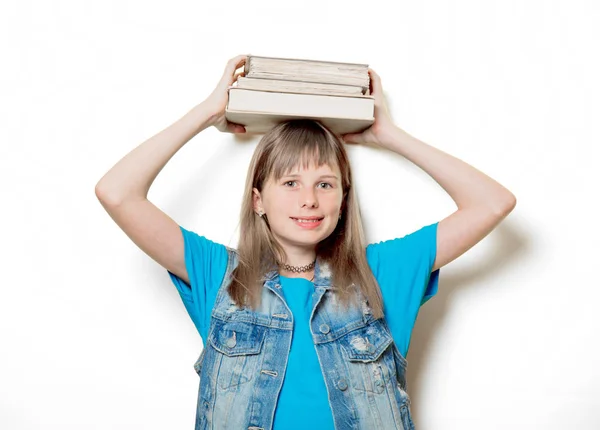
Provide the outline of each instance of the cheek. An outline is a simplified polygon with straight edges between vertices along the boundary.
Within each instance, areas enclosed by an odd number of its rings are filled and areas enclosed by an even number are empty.
[[[343,197],[341,193],[338,195],[334,195],[329,199],[330,203],[330,205],[336,209],[337,211],[340,207],[341,208],[343,201]]]
[[[277,212],[286,212],[295,209],[297,203],[297,197],[290,193],[281,193],[274,196],[272,205],[273,209]]]
[[[287,217],[293,213],[297,206],[297,202],[291,194],[292,193],[281,193],[279,194],[274,194],[270,196],[268,207],[269,211],[273,216],[282,217]]]

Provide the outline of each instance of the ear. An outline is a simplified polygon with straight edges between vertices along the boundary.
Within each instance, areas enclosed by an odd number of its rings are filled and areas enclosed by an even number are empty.
[[[260,193],[257,188],[253,188],[253,207],[255,212],[265,212],[262,208],[262,202],[261,198]]]

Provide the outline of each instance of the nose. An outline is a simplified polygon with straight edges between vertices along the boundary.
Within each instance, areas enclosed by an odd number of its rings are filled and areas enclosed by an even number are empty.
[[[306,188],[301,191],[300,196],[301,201],[300,201],[302,206],[314,207],[318,207],[318,203],[316,193],[314,189],[312,188]]]

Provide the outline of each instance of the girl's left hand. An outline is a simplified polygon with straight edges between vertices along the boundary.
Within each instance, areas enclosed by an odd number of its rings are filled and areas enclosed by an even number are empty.
[[[385,102],[380,76],[370,67],[368,70],[370,76],[371,88],[371,94],[374,98],[374,123],[368,128],[360,133],[356,133],[346,134],[342,136],[343,140],[347,143],[358,144],[372,143],[381,147],[385,147],[383,143],[386,136],[395,126],[391,118]]]

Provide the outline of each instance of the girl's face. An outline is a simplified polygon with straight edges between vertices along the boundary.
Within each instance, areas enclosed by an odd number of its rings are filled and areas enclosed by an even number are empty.
[[[313,162],[307,170],[299,166],[276,182],[271,177],[265,184],[261,193],[254,187],[254,208],[256,213],[265,212],[273,235],[285,247],[313,248],[316,244],[326,238],[334,231],[339,219],[343,195],[340,169],[335,165],[333,170],[329,165],[325,164],[317,168]],[[298,219],[317,218],[317,222],[307,221],[303,222]]]

